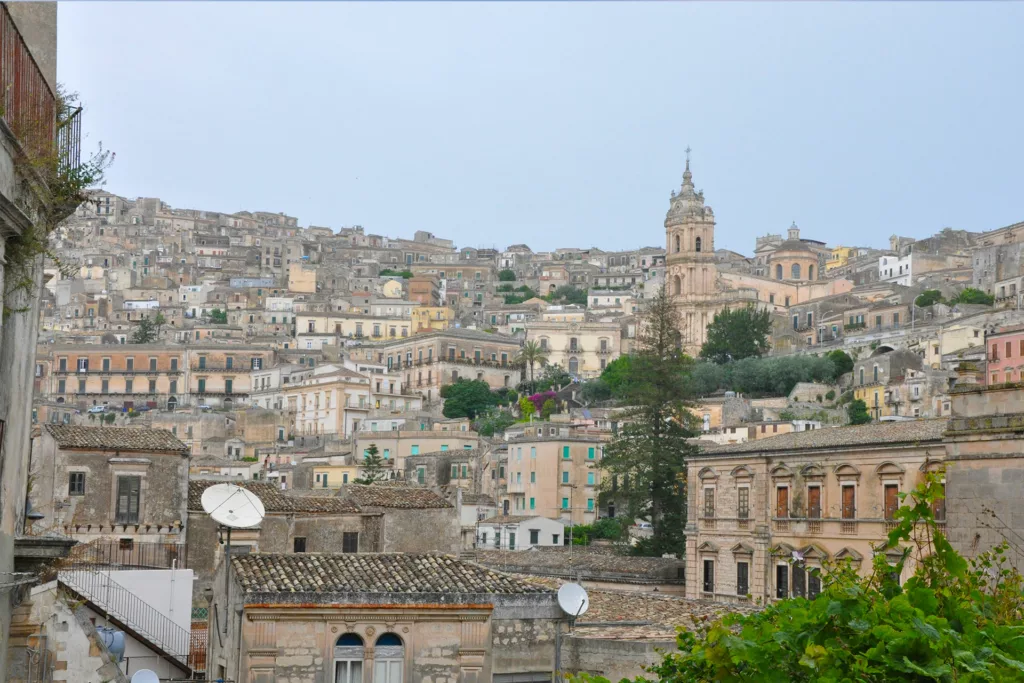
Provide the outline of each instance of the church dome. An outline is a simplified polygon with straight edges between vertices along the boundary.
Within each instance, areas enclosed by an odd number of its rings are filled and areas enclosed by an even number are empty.
[[[692,179],[692,174],[689,168],[689,160],[687,160],[680,191],[671,193],[670,208],[666,218],[666,222],[673,222],[690,218],[704,219],[714,216],[711,207],[705,206],[703,191],[696,191]]]

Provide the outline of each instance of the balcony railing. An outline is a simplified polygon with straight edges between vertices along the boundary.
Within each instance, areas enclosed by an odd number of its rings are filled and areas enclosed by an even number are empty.
[[[0,81],[4,89],[0,96],[3,107],[2,116],[27,153],[39,159],[52,154],[56,140],[57,110],[56,98],[5,5],[0,5]]]
[[[69,559],[72,566],[143,568],[188,568],[187,545],[175,543],[139,543],[119,540],[107,542],[96,542],[74,546]]]

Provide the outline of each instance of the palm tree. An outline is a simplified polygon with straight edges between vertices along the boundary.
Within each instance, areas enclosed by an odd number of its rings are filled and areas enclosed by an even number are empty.
[[[544,365],[547,361],[548,357],[548,350],[540,345],[535,341],[530,340],[525,342],[519,353],[516,357],[515,361],[522,366],[528,366],[530,371],[530,378],[531,388],[535,388],[534,377],[534,364]]]

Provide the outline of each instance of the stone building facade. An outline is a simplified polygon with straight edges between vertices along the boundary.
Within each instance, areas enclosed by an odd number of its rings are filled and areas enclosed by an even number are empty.
[[[98,540],[122,540],[135,543],[183,543],[186,510],[189,448],[167,431],[142,428],[92,427],[62,425],[45,425],[34,445],[32,457],[33,486],[31,496],[32,508],[44,516],[34,524],[34,533],[56,532],[83,542]]]
[[[946,454],[942,441],[946,420],[919,420],[796,432],[751,442],[707,448],[688,462],[688,510],[686,568],[686,597],[723,601],[768,600],[817,594],[821,586],[808,570],[821,566],[823,559],[850,559],[858,570],[868,571],[876,548],[885,541],[900,494],[915,488],[929,472],[940,471]],[[794,551],[803,559],[794,562]]]
[[[406,554],[320,555],[303,560],[295,555],[255,554],[237,557],[220,572],[230,571],[230,609],[225,591],[216,591],[210,611],[210,633],[222,633],[224,637],[212,638],[208,670],[221,679],[265,683],[285,680],[295,683],[401,683],[405,681],[461,681],[465,683],[496,681],[550,682],[555,665],[555,635],[563,616],[553,592],[447,556]]]

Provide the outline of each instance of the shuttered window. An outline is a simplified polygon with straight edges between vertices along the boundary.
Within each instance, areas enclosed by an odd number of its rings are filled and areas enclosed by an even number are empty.
[[[135,476],[119,476],[117,484],[117,496],[116,523],[123,524],[135,524],[139,522],[139,510],[141,477]]]

